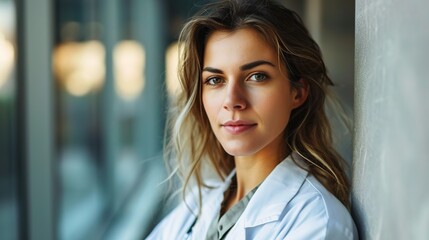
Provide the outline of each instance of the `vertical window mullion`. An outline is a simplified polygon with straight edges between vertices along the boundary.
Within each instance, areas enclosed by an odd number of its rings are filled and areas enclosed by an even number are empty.
[[[51,10],[52,4],[50,0],[21,0],[20,37],[21,63],[19,71],[24,72],[20,76],[22,100],[19,107],[23,109],[23,117],[21,121],[24,131],[22,135],[24,138],[22,147],[24,154],[21,159],[24,163],[26,168],[24,173],[25,177],[26,192],[24,201],[27,221],[23,230],[29,239],[42,239],[49,240],[55,238],[54,213],[54,180],[53,175],[54,165],[53,158],[54,154],[53,131],[53,84],[51,70],[52,28],[52,14]]]

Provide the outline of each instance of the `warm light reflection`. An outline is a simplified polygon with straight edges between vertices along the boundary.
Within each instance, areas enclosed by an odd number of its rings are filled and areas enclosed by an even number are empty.
[[[145,59],[145,52],[143,46],[139,43],[135,41],[129,40],[125,40],[120,42],[116,45],[113,53],[114,61],[115,82],[116,90],[118,94],[122,99],[127,100],[132,100],[136,98],[140,95],[143,90],[145,81],[144,82]]]
[[[167,90],[170,96],[172,97],[177,95],[180,90],[180,86],[178,78],[178,74],[179,52],[179,45],[176,41],[168,47],[166,53],[166,82]]]
[[[68,92],[75,96],[83,96],[91,92],[99,90],[103,85],[105,77],[105,49],[102,43],[98,41],[89,41],[85,42],[68,42],[60,44],[54,51],[54,70],[57,77]]]
[[[5,37],[0,31],[0,90],[4,84],[7,82],[12,71],[14,62],[15,54],[13,46]]]

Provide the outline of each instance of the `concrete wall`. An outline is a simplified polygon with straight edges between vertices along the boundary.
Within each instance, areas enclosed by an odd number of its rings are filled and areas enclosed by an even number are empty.
[[[353,183],[353,211],[362,239],[429,239],[429,162],[428,158],[429,140],[429,62],[429,13],[429,1],[423,0],[356,0],[355,77],[355,125]]]

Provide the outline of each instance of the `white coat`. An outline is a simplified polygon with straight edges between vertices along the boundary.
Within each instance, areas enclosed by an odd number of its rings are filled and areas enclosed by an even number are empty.
[[[226,240],[259,239],[263,240],[274,239],[307,240],[312,239],[347,240],[358,239],[356,227],[347,209],[314,177],[298,166],[288,157],[279,164],[261,184],[251,199],[246,208],[236,223],[226,236]],[[159,224],[147,238],[149,240],[171,240],[184,239],[188,230],[193,223],[196,217],[188,208],[189,206],[196,213],[198,209],[197,201],[189,199],[187,207],[183,202]],[[223,197],[223,193],[229,186],[233,173],[223,182],[217,188],[203,191],[203,204],[201,214],[193,228],[191,239],[204,240],[210,225],[220,208]],[[299,158],[295,153],[294,159]]]

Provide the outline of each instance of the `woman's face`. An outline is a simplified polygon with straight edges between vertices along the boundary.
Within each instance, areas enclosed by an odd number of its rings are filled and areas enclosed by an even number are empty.
[[[255,30],[247,28],[231,31],[215,31],[208,37],[205,48],[202,73],[202,99],[204,108],[210,122],[213,132],[227,153],[234,156],[261,156],[286,153],[286,145],[284,141],[283,133],[288,123],[291,111],[302,104],[307,96],[305,89],[292,89],[283,65],[279,60],[276,50]]]

